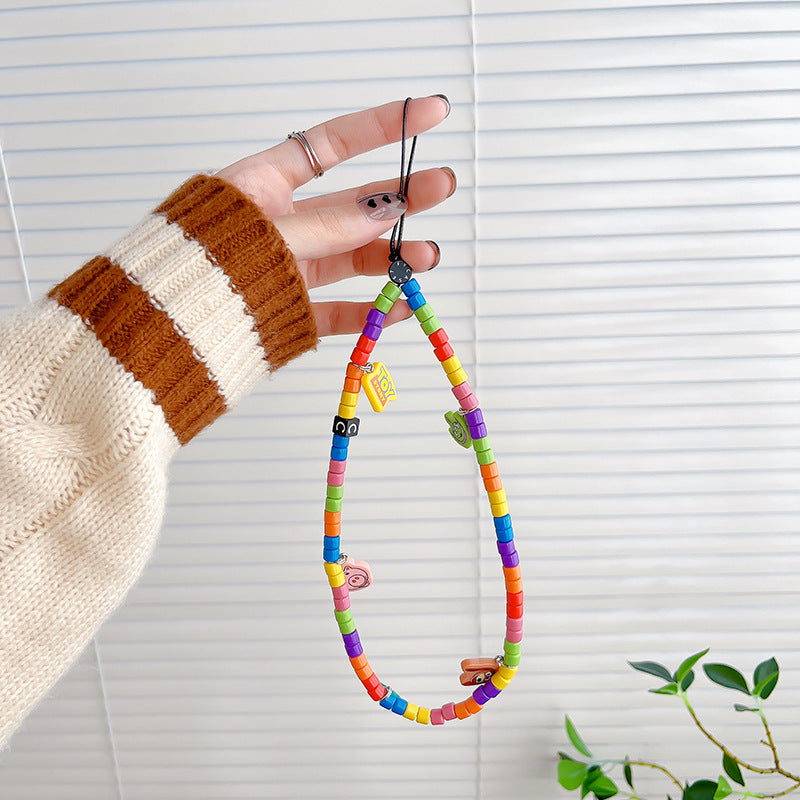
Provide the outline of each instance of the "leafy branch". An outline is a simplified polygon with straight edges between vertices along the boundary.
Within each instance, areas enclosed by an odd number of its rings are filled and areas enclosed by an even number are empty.
[[[714,684],[746,694],[750,701],[746,704],[734,703],[736,712],[757,714],[761,721],[766,736],[759,741],[769,749],[772,766],[758,766],[740,758],[707,729],[700,720],[687,694],[695,679],[694,668],[707,653],[707,649],[686,658],[672,674],[663,664],[652,661],[628,662],[632,668],[665,681],[664,685],[648,691],[657,694],[677,697],[682,701],[691,719],[700,732],[722,752],[722,772],[716,780],[704,779],[683,783],[664,766],[644,760],[618,759],[598,759],[590,751],[570,719],[566,717],[566,734],[581,758],[576,758],[563,752],[559,753],[558,778],[560,785],[569,791],[580,789],[582,799],[591,793],[598,800],[606,800],[617,795],[633,800],[647,800],[637,793],[633,781],[633,767],[655,770],[663,774],[680,793],[680,800],[718,800],[742,798],[757,798],[762,799],[783,797],[800,788],[800,776],[783,768],[763,707],[763,702],[769,698],[778,683],[779,667],[774,657],[762,662],[754,669],[752,689],[742,673],[729,665],[717,663],[703,664],[703,672]],[[790,784],[771,793],[757,793],[748,788],[743,770],[748,773],[782,776]],[[610,776],[619,767],[630,791],[620,788]],[[668,793],[667,800],[674,800]]]

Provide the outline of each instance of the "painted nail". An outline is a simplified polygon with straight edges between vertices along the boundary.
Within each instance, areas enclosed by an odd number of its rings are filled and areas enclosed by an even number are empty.
[[[453,170],[449,167],[440,167],[450,175],[452,182],[452,187],[450,192],[447,196],[448,198],[453,195],[456,190],[457,186],[457,179],[455,174]]]
[[[444,118],[446,119],[449,115],[451,111],[451,105],[449,100],[447,96],[443,94],[436,94],[432,95],[441,99],[446,103],[447,107],[447,111]]]
[[[441,258],[441,250],[437,242],[431,240],[427,240],[427,243],[434,249],[436,253],[434,263],[427,268],[430,270],[437,266],[440,262]]]
[[[401,194],[393,192],[368,195],[357,200],[357,205],[367,219],[374,221],[380,221],[399,218],[407,209],[408,205],[406,200]]]

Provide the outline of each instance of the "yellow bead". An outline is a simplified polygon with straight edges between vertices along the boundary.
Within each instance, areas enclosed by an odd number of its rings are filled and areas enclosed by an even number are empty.
[[[507,502],[503,502],[498,504],[491,504],[491,511],[493,517],[501,517],[505,516],[509,513],[508,506]]]
[[[510,667],[506,665],[501,665],[498,670],[496,674],[499,675],[509,683],[516,673],[517,669],[516,667]]]
[[[507,687],[510,682],[510,680],[501,676],[498,672],[493,675],[491,679],[492,684],[498,689],[502,690]]]
[[[453,372],[447,374],[447,377],[452,386],[457,386],[467,381],[467,375],[463,368],[459,368]]]
[[[341,565],[335,562],[324,562],[324,568],[329,579],[329,583],[332,588],[337,588],[345,583],[345,576]]]
[[[501,504],[506,502],[506,495],[505,490],[501,487],[499,490],[487,492],[488,497],[489,501],[492,506]]]
[[[419,706],[409,702],[403,715],[406,718],[410,720],[415,721],[419,710]]]
[[[431,709],[426,707],[419,707],[416,718],[416,722],[423,724],[429,724],[430,720]]]
[[[353,407],[357,406],[359,394],[343,390],[341,396],[340,405],[353,406]]]
[[[355,417],[356,407],[347,405],[340,404],[338,408],[338,416],[339,416],[345,419],[352,419]]]
[[[461,367],[461,363],[457,356],[454,355],[449,358],[441,362],[443,368],[446,374],[454,372]]]

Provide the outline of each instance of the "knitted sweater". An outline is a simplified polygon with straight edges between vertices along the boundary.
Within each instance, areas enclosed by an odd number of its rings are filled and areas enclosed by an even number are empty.
[[[105,618],[118,606],[149,558],[162,521],[168,463],[177,450],[254,388],[267,373],[317,344],[311,306],[294,259],[276,229],[247,197],[218,178],[196,175],[121,240],[51,290],[45,299],[0,323],[0,745],[82,651]]]

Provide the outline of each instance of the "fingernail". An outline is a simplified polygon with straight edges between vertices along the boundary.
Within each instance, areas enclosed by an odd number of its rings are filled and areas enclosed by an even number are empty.
[[[407,210],[408,204],[404,197],[398,193],[377,193],[357,199],[357,205],[367,219],[374,221],[381,221],[389,219],[398,219]]]
[[[452,182],[452,187],[450,192],[447,196],[448,198],[453,195],[456,190],[457,186],[457,179],[455,174],[453,170],[449,167],[445,167],[439,168],[445,171],[450,175]]]
[[[441,250],[437,242],[431,240],[427,240],[427,243],[434,249],[436,253],[434,263],[427,268],[430,270],[437,266],[440,262],[441,256]]]
[[[444,118],[445,119],[448,117],[451,111],[451,105],[449,100],[447,96],[443,94],[437,94],[431,95],[441,99],[444,101],[447,107],[447,111]]]

